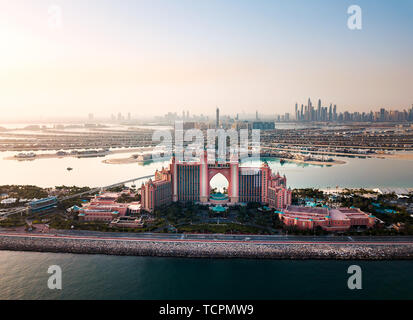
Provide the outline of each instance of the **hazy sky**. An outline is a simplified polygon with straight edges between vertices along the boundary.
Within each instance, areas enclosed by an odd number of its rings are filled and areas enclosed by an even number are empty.
[[[224,114],[260,111],[267,114],[293,112],[295,102],[305,103],[310,96],[315,101],[319,96],[325,104],[336,103],[339,110],[365,111],[382,107],[394,109],[406,108],[413,104],[413,0],[384,1],[380,0],[330,1],[300,0],[271,1],[257,0],[150,0],[143,1],[108,0],[0,0],[0,104],[2,117],[63,116],[85,116],[91,111],[97,117],[119,112],[130,112],[135,116],[143,116],[188,110],[192,113],[212,114],[218,105]],[[347,28],[347,7],[357,3],[363,11],[363,29],[355,32]],[[61,7],[61,28],[53,27],[54,11],[48,12],[51,4]]]

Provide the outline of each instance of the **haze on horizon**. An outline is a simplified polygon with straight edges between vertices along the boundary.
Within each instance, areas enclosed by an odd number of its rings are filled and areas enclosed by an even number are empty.
[[[361,0],[356,1],[288,0],[273,1],[221,0],[147,0],[143,1],[75,0],[0,0],[0,94],[1,118],[60,117],[85,117],[89,113],[94,113],[96,117],[107,117],[112,113],[120,112],[145,117],[189,110],[191,114],[213,114],[218,105],[224,114],[247,113],[273,114],[292,113],[295,103],[305,104],[310,96],[314,104],[319,97],[324,104],[335,103],[340,111],[368,111],[380,108],[403,109],[413,105],[413,0],[387,1]],[[363,9],[363,29],[355,32],[347,28],[347,7],[356,3]],[[51,27],[50,5],[57,5],[61,10],[61,27]]]

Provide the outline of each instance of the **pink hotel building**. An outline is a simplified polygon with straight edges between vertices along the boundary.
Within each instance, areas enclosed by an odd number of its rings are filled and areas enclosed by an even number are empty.
[[[284,210],[278,211],[279,217],[287,227],[288,226],[296,227],[299,229],[313,229],[318,226],[327,231],[345,231],[349,229],[353,226],[360,226],[370,228],[374,226],[376,221],[376,217],[363,212],[359,209],[355,208],[333,208],[305,207],[289,205]]]
[[[204,153],[203,158],[198,161],[189,162],[177,161],[174,156],[168,169],[164,168],[160,171],[156,171],[154,180],[150,180],[140,187],[142,209],[151,212],[157,207],[179,201],[184,202],[189,201],[207,204],[211,203],[216,204],[231,205],[239,203],[256,202],[266,204],[270,207],[276,209],[280,209],[284,208],[291,203],[291,189],[287,187],[286,177],[278,174],[274,175],[266,162],[259,167],[240,167],[238,162],[232,162],[221,164],[217,162],[213,163],[208,163],[206,153]],[[228,181],[228,196],[223,199],[213,199],[210,194],[211,189],[210,184],[211,179],[220,172]]]
[[[128,203],[118,203],[117,200],[121,193],[113,193],[107,192],[95,196],[89,203],[83,206],[79,210],[79,219],[82,221],[96,221],[111,222],[113,219],[125,216],[128,211],[132,213],[140,212],[140,204],[136,202]]]

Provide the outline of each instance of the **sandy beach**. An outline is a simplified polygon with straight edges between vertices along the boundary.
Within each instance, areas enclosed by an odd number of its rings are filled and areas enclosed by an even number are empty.
[[[79,156],[76,154],[57,155],[56,153],[46,153],[44,154],[36,154],[36,156],[31,158],[24,158],[13,156],[6,157],[3,159],[7,160],[28,161],[39,159],[53,159],[73,157],[75,158]],[[126,149],[112,150],[108,151],[105,155],[129,153],[138,152],[145,152],[150,151],[154,148],[148,147],[144,147],[140,148],[130,148]],[[115,160],[117,159],[113,159],[111,160]],[[123,163],[127,163],[129,162],[125,162]],[[127,159],[129,158],[124,158]]]
[[[375,154],[363,155],[350,154],[338,153],[335,155],[346,156],[365,156],[371,158],[391,159],[406,160],[413,160],[413,152],[397,152],[392,154],[383,154],[379,153]],[[36,154],[36,156],[31,158],[22,158],[14,156],[5,157],[4,160],[30,161],[38,159],[48,159],[72,157],[78,157],[78,155],[66,154],[68,155],[57,155],[54,153],[49,153],[45,154]],[[334,161],[307,161],[296,159],[282,159],[289,162],[301,163],[315,165],[339,165],[347,163],[343,160],[334,159]],[[141,163],[142,161],[137,159],[132,156],[124,158],[118,158],[106,159],[101,162],[109,164],[120,164]],[[104,155],[103,156],[115,154],[148,152],[154,149],[150,147],[143,147],[141,148],[134,148],[115,150],[111,150]],[[299,151],[294,149],[272,148],[277,150],[286,151]],[[328,154],[327,152],[313,152],[315,153]]]
[[[136,158],[132,157],[127,157],[129,158],[120,158],[106,159],[102,161],[103,163],[110,164],[123,164],[138,163],[142,163],[142,161],[141,161]]]
[[[296,159],[282,159],[289,162],[301,163],[315,165],[334,165],[345,164],[346,162],[346,161],[334,159],[333,161],[307,161]]]
[[[405,160],[413,160],[413,153],[404,153],[398,152],[400,153],[390,154],[386,154],[380,155],[380,157],[392,159]]]

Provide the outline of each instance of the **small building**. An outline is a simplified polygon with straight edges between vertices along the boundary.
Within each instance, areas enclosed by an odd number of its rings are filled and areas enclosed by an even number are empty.
[[[78,216],[80,221],[100,221],[109,222],[117,218],[125,216],[131,212],[136,213],[140,213],[140,205],[138,202],[126,203],[120,203],[116,202],[119,197],[121,193],[106,193],[108,192],[96,195],[89,203],[86,203],[78,210],[79,214]]]
[[[28,205],[31,212],[40,212],[55,208],[56,208],[58,202],[57,197],[53,196],[51,197],[45,198],[33,201],[31,201]]]
[[[131,228],[142,228],[144,225],[144,223],[142,219],[141,218],[129,217],[125,216],[127,217],[122,217],[114,219],[109,225],[112,227]]]
[[[214,205],[216,206],[212,206],[208,209],[214,214],[218,214],[217,215],[223,214],[227,214],[226,213],[228,209],[227,207],[223,207],[222,205]]]
[[[3,204],[12,204],[16,203],[18,199],[16,198],[8,198],[1,200],[0,203]]]

